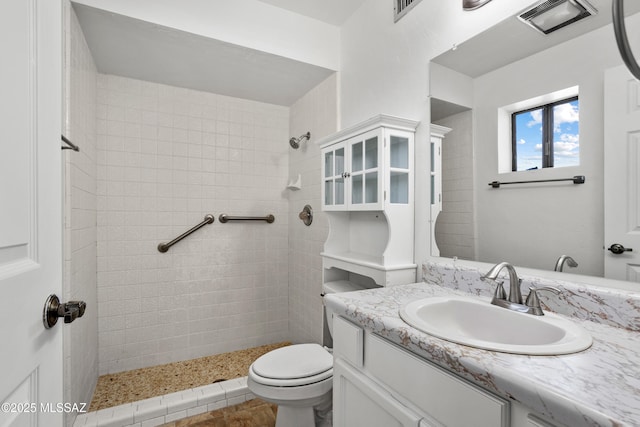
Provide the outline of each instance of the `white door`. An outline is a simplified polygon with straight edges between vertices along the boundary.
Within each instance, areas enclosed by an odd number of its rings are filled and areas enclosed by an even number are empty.
[[[61,0],[3,0],[0,13],[0,51],[2,55],[0,75],[0,293],[2,300],[0,311],[0,427],[30,426],[53,427],[63,426],[63,414],[57,412],[56,404],[63,404],[62,373],[62,327],[45,329],[42,318],[44,303],[50,293],[60,294],[62,289],[61,210],[61,152],[60,148],[61,110]]]
[[[634,79],[624,66],[606,70],[605,75],[604,157],[605,161],[604,174],[605,227],[604,231],[605,243],[605,277],[615,279],[640,282],[640,150],[640,82]]]
[[[403,405],[387,392],[364,375],[353,368],[341,358],[334,359],[333,422],[334,427],[418,427],[436,425],[428,423],[419,415]]]

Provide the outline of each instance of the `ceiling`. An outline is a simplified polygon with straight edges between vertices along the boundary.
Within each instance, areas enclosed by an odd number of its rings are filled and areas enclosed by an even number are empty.
[[[78,3],[72,3],[99,72],[175,86],[279,105],[289,106],[336,71],[300,61],[162,26]],[[258,0],[284,9],[334,25],[341,25],[365,0]]]
[[[594,6],[598,11],[596,15],[577,22],[548,35],[542,34],[518,20],[516,16],[508,18],[480,34],[433,59],[436,63],[474,78],[511,63],[527,57],[561,43],[611,23],[611,0],[589,0],[590,4]],[[625,17],[640,12],[640,1],[626,1],[625,6]]]
[[[272,0],[259,0],[259,1],[309,17],[336,26],[340,26],[363,4],[365,0]]]

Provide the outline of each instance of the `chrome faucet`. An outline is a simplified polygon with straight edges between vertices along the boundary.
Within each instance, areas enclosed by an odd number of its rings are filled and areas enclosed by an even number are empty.
[[[562,272],[563,271],[563,267],[565,263],[570,267],[577,267],[578,263],[571,257],[567,255],[563,255],[558,258],[558,259],[555,266],[554,271]]]
[[[494,266],[491,270],[481,277],[482,280],[489,280],[497,284],[491,304],[519,312],[536,315],[544,315],[542,310],[537,292],[540,291],[549,291],[560,294],[561,290],[551,287],[531,287],[525,303],[523,301],[521,290],[521,284],[522,280],[518,277],[514,267],[509,263],[503,262]],[[502,269],[507,269],[510,283],[510,288],[508,298],[504,289],[502,281],[498,281],[498,276]]]
[[[522,304],[523,302],[520,285],[521,285],[521,281],[518,277],[514,267],[509,262],[502,262],[491,268],[492,269],[480,278],[483,280],[490,280],[496,282],[498,286],[496,290],[495,296],[500,299],[505,299],[504,290],[502,287],[502,282],[497,282],[498,275],[503,268],[507,269],[509,275],[510,289],[507,301],[518,304]]]

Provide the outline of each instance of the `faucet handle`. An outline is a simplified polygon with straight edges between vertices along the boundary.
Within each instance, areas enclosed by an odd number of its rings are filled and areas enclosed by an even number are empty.
[[[495,281],[496,285],[496,288],[493,297],[495,299],[499,299],[506,300],[507,298],[506,292],[503,286],[504,281]]]
[[[535,315],[544,315],[540,303],[539,297],[537,291],[548,291],[552,292],[556,294],[561,294],[561,290],[557,288],[549,286],[537,287],[532,287],[529,288],[530,291],[525,301],[525,305],[531,308],[531,313]]]

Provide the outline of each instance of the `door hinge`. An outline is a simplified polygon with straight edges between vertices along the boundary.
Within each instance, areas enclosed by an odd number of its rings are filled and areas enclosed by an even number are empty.
[[[386,189],[383,193],[383,200],[386,201]]]

